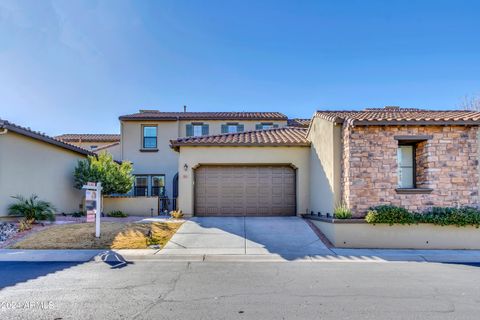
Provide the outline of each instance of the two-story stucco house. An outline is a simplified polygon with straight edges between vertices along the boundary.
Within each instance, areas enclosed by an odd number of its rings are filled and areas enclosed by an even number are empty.
[[[164,196],[174,200],[178,195],[179,154],[170,148],[170,140],[186,137],[196,137],[230,133],[237,133],[255,130],[261,130],[285,127],[287,123],[287,116],[277,112],[162,112],[154,110],[143,110],[134,114],[120,116],[121,128],[121,135],[120,156],[118,160],[127,160],[133,163],[135,179],[135,185],[131,195],[141,197]]]
[[[172,148],[178,152],[179,191],[178,206],[186,215],[295,215],[309,213],[332,214],[336,205],[343,203],[352,209],[354,216],[362,218],[370,207],[382,204],[392,204],[420,212],[434,206],[479,205],[479,137],[480,113],[468,111],[436,111],[387,107],[380,109],[369,109],[362,111],[319,111],[315,113],[308,129],[288,127],[246,132],[182,138],[171,141]]]

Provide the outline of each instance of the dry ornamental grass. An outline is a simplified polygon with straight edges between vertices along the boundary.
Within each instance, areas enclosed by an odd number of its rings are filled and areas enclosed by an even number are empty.
[[[150,245],[159,245],[163,247],[178,229],[182,223],[127,223],[103,222],[101,225],[101,238],[95,238],[95,228],[94,223],[89,223],[71,224],[54,226],[39,232],[11,246],[11,248],[18,249],[142,249],[146,248]]]

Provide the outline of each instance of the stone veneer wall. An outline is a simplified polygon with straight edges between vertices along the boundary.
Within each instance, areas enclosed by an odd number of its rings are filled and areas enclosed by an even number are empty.
[[[479,185],[477,127],[467,126],[360,126],[352,127],[344,124],[343,131],[343,148],[342,197],[344,201],[351,209],[355,217],[363,217],[370,207],[382,204],[389,204],[403,207],[419,212],[434,206],[478,205],[479,201],[478,189]],[[432,192],[428,194],[401,194],[396,192],[397,184],[397,153],[398,141],[393,138],[397,135],[433,135],[432,139],[418,144],[416,157],[417,167],[417,188],[433,188]]]

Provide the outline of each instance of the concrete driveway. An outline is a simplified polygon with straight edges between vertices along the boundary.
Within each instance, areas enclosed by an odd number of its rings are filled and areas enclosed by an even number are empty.
[[[227,255],[256,254],[260,255],[273,254],[293,256],[302,256],[324,254],[332,254],[304,220],[298,217],[195,217],[185,222],[159,254],[218,254]]]

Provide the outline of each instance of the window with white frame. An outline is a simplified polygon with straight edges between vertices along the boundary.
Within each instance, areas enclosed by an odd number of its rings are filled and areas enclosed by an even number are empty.
[[[398,188],[415,188],[415,145],[399,145],[397,150],[398,172]]]
[[[261,123],[256,125],[256,130],[264,130],[269,129],[278,128],[278,124],[276,124],[269,122],[263,122]]]
[[[202,136],[202,133],[203,125],[199,125],[195,124],[193,126],[193,136]]]
[[[227,133],[236,133],[238,129],[237,130],[238,126],[236,125],[227,125]]]

